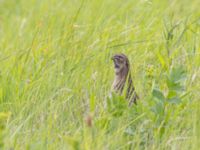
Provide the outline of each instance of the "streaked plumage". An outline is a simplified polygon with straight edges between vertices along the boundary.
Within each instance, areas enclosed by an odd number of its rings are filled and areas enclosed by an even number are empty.
[[[125,87],[127,88],[125,92],[126,92],[126,98],[129,102],[129,106],[130,106],[134,103],[136,104],[137,101],[135,101],[139,98],[135,91],[135,89],[132,80],[130,70],[130,64],[128,59],[126,55],[122,54],[115,54],[112,58],[112,59],[114,63],[115,74],[115,78],[112,86],[112,90],[121,95],[123,92]]]

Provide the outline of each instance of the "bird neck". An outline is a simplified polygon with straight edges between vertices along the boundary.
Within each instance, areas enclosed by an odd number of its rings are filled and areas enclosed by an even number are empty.
[[[120,79],[126,79],[127,75],[128,75],[129,69],[125,67],[123,68],[122,69],[118,74],[117,72],[115,78]]]

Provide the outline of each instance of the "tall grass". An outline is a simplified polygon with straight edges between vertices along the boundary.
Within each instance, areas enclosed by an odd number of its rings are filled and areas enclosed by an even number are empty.
[[[200,145],[200,105],[199,101],[200,79],[200,17],[199,0],[165,0],[161,1],[157,0],[95,0],[91,1],[87,0],[1,0],[0,5],[0,112],[8,117],[0,118],[0,141],[2,149],[86,149],[91,150],[114,149],[186,149],[198,149]],[[130,59],[134,83],[140,99],[137,106],[128,109],[125,98],[114,95],[111,99],[109,95],[114,73],[111,59],[112,54],[124,52]]]

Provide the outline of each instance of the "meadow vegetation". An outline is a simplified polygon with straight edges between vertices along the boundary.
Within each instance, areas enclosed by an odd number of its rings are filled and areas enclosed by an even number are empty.
[[[59,149],[86,150],[114,150],[135,149],[158,150],[166,149],[197,150],[200,146],[200,48],[200,0],[194,0],[0,0],[0,149],[29,150]],[[110,90],[114,76],[113,64],[110,57],[116,53],[124,53],[129,57],[131,65],[131,72],[136,90],[140,98],[137,106],[129,107],[123,96],[113,94],[110,98]]]

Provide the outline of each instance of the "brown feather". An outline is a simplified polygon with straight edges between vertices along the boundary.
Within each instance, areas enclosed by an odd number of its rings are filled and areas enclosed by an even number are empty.
[[[122,54],[117,54],[112,57],[112,58],[115,64],[120,65],[121,67],[115,74],[115,78],[113,83],[112,88],[115,92],[120,94],[121,95],[123,93],[124,87],[127,87],[126,91],[126,98],[129,102],[129,106],[130,106],[134,103],[137,104],[137,101],[135,100],[139,99],[139,98],[136,92],[135,93],[135,88],[133,84],[132,78],[131,77],[130,68],[130,64],[128,59],[126,55]],[[120,59],[122,60],[119,60]],[[127,86],[126,85],[127,83]]]

